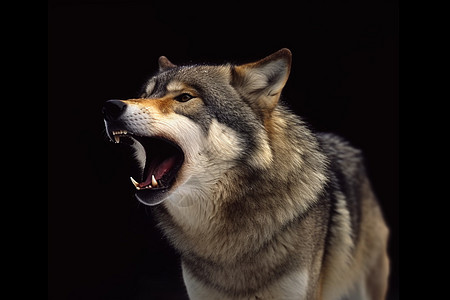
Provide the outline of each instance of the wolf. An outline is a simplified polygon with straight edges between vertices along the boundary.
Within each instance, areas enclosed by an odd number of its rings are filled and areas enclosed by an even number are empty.
[[[138,98],[106,101],[102,110],[107,134],[112,142],[128,144],[133,150],[136,171],[131,178],[137,200],[151,207],[158,224],[169,241],[180,255],[183,279],[190,299],[385,299],[389,272],[387,249],[389,231],[365,170],[362,153],[342,138],[333,134],[316,132],[279,100],[291,70],[292,54],[289,49],[282,49],[258,61],[242,64],[202,65],[176,65],[164,56],[159,57],[159,71],[145,83]]]

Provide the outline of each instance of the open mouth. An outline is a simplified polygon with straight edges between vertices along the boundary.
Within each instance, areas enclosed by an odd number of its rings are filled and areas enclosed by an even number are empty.
[[[167,197],[167,193],[171,188],[177,179],[177,175],[184,161],[184,156],[183,152],[179,146],[173,142],[160,137],[151,137],[139,136],[124,130],[112,131],[112,140],[116,143],[122,143],[130,145],[135,148],[136,152],[135,156],[138,163],[137,174],[133,174],[130,178],[137,191],[135,196],[142,202],[149,205],[155,205],[160,203]]]

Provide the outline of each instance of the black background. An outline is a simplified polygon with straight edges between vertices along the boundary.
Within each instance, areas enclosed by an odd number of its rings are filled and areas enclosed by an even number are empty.
[[[364,151],[369,174],[391,230],[390,249],[392,273],[389,299],[398,299],[398,217],[399,213],[398,166],[398,7],[397,1],[366,1],[258,2],[252,5],[244,2],[205,2],[201,4],[145,1],[50,1],[49,6],[49,74],[48,131],[49,138],[48,263],[48,284],[49,299],[186,299],[178,258],[154,224],[149,208],[140,204],[133,197],[133,189],[128,178],[127,154],[121,146],[110,143],[106,137],[101,112],[102,103],[109,99],[134,98],[145,80],[157,70],[157,58],[163,54],[176,64],[199,63],[248,62],[258,60],[286,46],[293,52],[292,72],[283,94],[284,101],[316,129],[338,133]]]

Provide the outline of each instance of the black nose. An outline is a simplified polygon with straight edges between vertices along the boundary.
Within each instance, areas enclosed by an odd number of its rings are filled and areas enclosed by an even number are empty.
[[[106,101],[102,109],[103,117],[104,115],[105,120],[109,121],[113,121],[118,119],[125,111],[127,106],[123,101],[119,100],[109,100],[107,101]]]

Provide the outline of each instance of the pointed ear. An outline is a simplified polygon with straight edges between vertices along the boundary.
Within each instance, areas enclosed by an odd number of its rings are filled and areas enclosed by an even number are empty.
[[[275,107],[279,100],[281,92],[287,81],[290,72],[292,57],[291,50],[284,48],[256,62],[235,66],[232,70],[232,85],[247,99],[262,109],[270,111]]]
[[[158,60],[159,68],[160,71],[164,71],[165,70],[176,67],[176,65],[169,61],[167,57],[164,56],[160,56]]]

